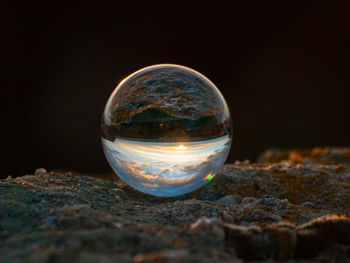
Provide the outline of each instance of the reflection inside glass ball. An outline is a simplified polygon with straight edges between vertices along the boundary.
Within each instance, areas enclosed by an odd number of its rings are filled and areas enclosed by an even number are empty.
[[[231,127],[230,114],[224,98],[214,84],[201,74],[186,67],[168,64],[147,67],[136,72],[124,79],[113,92],[107,102],[102,119],[102,143],[107,158],[112,168],[121,179],[134,188],[145,193],[158,196],[175,196],[191,192],[205,184],[212,179],[225,162],[231,145]]]

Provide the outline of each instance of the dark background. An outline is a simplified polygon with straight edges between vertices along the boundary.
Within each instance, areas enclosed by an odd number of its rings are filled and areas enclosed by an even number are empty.
[[[350,44],[348,37],[350,33],[350,1],[275,1],[231,1],[232,6],[216,5],[214,0],[207,6],[192,2],[164,1],[159,5],[150,5],[151,1],[145,1],[143,5],[129,0],[130,5],[116,1],[112,4],[80,2],[65,4],[39,3],[2,4],[0,14],[0,43],[1,95],[2,114],[1,137],[2,177],[33,173],[35,168],[64,169],[95,173],[110,171],[100,144],[100,118],[105,104],[111,92],[124,77],[145,66],[161,63],[174,63],[194,68],[212,80],[222,92],[230,108],[235,130],[231,153],[228,161],[249,159],[254,160],[261,151],[269,147],[289,148],[334,145],[350,146],[350,127],[349,123],[350,103]]]

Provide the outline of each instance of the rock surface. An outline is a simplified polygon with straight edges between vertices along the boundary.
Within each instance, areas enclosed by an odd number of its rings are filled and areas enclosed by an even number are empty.
[[[140,193],[132,189],[112,175],[100,176],[102,179],[65,172],[49,172],[40,168],[35,174],[0,180],[0,262],[222,262],[260,261],[261,260],[299,262],[311,261],[316,262],[350,262],[350,169],[345,148],[317,148],[319,152],[330,152],[328,161],[314,156],[316,150],[302,152],[296,161],[290,159],[291,153],[273,157],[260,157],[260,163],[238,162],[228,165],[206,186],[188,195],[175,198],[157,198]]]

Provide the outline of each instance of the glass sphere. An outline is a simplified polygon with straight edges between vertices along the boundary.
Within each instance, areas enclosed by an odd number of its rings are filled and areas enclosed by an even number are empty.
[[[162,64],[144,68],[130,75],[120,83],[110,96],[105,107],[102,119],[102,143],[105,154],[114,172],[125,182],[132,187],[142,192],[157,196],[175,196],[191,192],[209,182],[223,165],[229,152],[231,143],[231,120],[229,110],[221,93],[211,81],[198,72],[183,66],[168,64]]]

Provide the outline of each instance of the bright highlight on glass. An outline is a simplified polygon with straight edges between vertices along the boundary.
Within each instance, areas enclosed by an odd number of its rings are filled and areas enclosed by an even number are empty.
[[[158,196],[175,196],[191,192],[212,180],[227,158],[231,143],[231,126],[229,110],[224,99],[219,91],[212,82],[199,73],[186,67],[168,64],[164,64],[144,68],[134,73],[121,82],[112,94],[107,102],[102,119],[102,143],[107,158],[112,168],[122,180],[134,188],[145,193]]]

